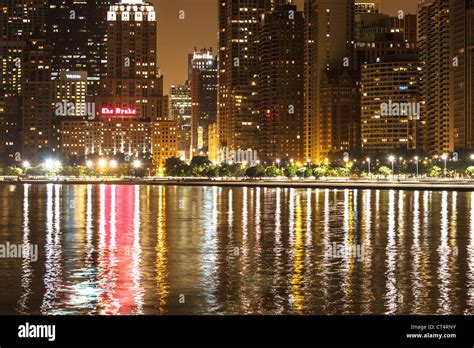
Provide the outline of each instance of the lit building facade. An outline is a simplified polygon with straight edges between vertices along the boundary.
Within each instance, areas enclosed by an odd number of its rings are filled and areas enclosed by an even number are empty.
[[[174,158],[178,156],[178,125],[176,121],[168,120],[164,120],[153,123],[152,133],[153,153],[153,161],[158,174],[162,174],[166,164],[166,160],[170,158]]]
[[[452,67],[450,77],[450,113],[453,117],[454,137],[454,149],[474,149],[474,110],[473,106],[474,96],[474,0],[458,1],[450,1],[450,23],[451,27],[450,36],[450,54],[452,58]]]
[[[86,71],[88,78],[88,92],[91,97],[97,95],[100,87],[100,80],[106,76],[107,58],[107,23],[104,19],[110,6],[116,4],[119,0],[93,0],[81,1],[59,0],[49,0],[48,4],[46,25],[48,38],[53,48],[52,57],[52,80],[60,80],[62,71]]]
[[[218,12],[219,38],[219,74],[218,123],[220,147],[235,150],[257,149],[259,145],[258,132],[258,69],[259,21],[262,14],[270,9],[273,1],[267,0],[256,0],[250,2],[246,0],[220,0]]]
[[[326,142],[328,129],[325,127],[333,122],[325,118],[332,117],[332,113],[321,113],[321,111],[328,110],[333,101],[329,99],[321,99],[329,93],[321,93],[321,84],[336,81],[331,88],[335,88],[342,84],[336,80],[340,77],[344,79],[346,73],[352,74],[353,66],[353,50],[352,46],[353,36],[354,0],[305,0],[305,7],[305,84],[304,88],[305,92],[304,104],[305,108],[305,132],[304,136],[305,146],[305,157],[315,162],[319,162],[325,159],[332,150],[339,145]],[[358,114],[350,116],[357,122]],[[332,134],[336,130],[329,130]],[[352,126],[347,124],[348,128]]]
[[[203,49],[194,53],[191,62],[191,70],[192,68],[191,81],[192,113],[192,120],[191,124],[192,134],[191,143],[193,155],[207,155],[208,149],[208,129],[209,125],[217,121],[217,60],[213,55],[211,49]]]
[[[259,158],[273,160],[288,158],[305,163],[304,152],[304,74],[303,52],[304,48],[304,21],[302,12],[298,12],[295,5],[278,5],[272,11],[263,13],[260,26],[259,71],[258,89],[260,126],[259,137],[260,141],[259,152]]]
[[[361,126],[362,150],[366,153],[385,153],[400,149],[415,149],[417,125],[421,110],[418,100],[418,90],[419,66],[415,55],[410,61],[407,55],[396,59],[378,63],[367,64],[362,67],[361,90]]]
[[[183,84],[171,85],[169,95],[169,119],[174,121],[177,123],[178,131],[178,147],[179,157],[187,161],[190,161],[192,157],[191,145],[192,111],[192,106],[191,87],[188,81],[187,83]]]
[[[44,27],[46,11],[46,3],[42,0],[0,0],[0,73],[0,162],[11,163],[22,159],[21,146],[22,100],[24,71],[26,50],[28,46],[28,41],[33,35],[40,36],[44,33]]]
[[[22,105],[23,109],[22,118],[22,157],[29,160],[34,159],[41,159],[41,157],[55,152],[57,145],[55,135],[53,117],[53,106],[51,74],[50,63],[51,65],[51,48],[43,37],[39,38],[30,38],[26,56],[24,63],[24,77]]]

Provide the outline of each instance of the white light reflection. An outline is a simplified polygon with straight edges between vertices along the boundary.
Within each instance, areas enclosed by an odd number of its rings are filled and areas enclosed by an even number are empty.
[[[397,308],[398,296],[395,272],[396,268],[397,250],[395,236],[396,238],[396,222],[395,218],[396,214],[395,207],[395,191],[390,189],[389,196],[388,227],[387,236],[388,240],[386,250],[386,269],[387,267],[386,276],[386,314],[394,314]]]
[[[22,294],[18,302],[19,307],[18,312],[23,315],[29,314],[28,313],[29,308],[28,303],[31,292],[31,283],[33,275],[33,269],[31,264],[32,260],[28,258],[24,258],[22,261],[21,286],[22,290]],[[23,237],[22,241],[23,245],[30,245],[30,230],[29,207],[29,192],[31,185],[26,183],[23,187],[24,191],[23,204]]]
[[[414,297],[410,313],[417,314],[421,311],[422,289],[423,291],[421,279],[422,275],[420,271],[422,252],[420,242],[421,225],[420,220],[420,191],[414,191],[413,196],[413,244],[411,250],[411,254],[413,255],[412,272],[411,280],[412,282],[411,287],[413,290],[413,297]]]
[[[467,250],[467,256],[469,272],[467,274],[468,281],[466,285],[468,294],[467,299],[468,308],[465,313],[467,315],[472,315],[474,312],[474,192],[470,192],[470,203],[471,207],[470,214],[470,225],[469,244]]]
[[[46,257],[45,264],[45,275],[44,277],[45,291],[41,307],[41,311],[42,315],[61,314],[62,311],[59,308],[59,302],[58,298],[61,290],[61,266],[62,252],[60,226],[60,195],[61,185],[48,184],[46,190],[47,190],[46,219],[46,230],[45,253]]]
[[[440,245],[437,250],[439,258],[438,278],[439,280],[439,299],[438,301],[440,313],[445,314],[449,313],[450,306],[449,295],[450,271],[448,264],[449,260],[449,227],[448,194],[447,190],[442,192],[441,206]]]

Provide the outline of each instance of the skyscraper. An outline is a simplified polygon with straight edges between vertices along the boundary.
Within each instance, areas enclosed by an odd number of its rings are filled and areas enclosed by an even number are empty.
[[[423,137],[419,139],[421,147],[433,154],[440,155],[454,150],[454,120],[450,111],[451,94],[450,89],[450,77],[452,69],[452,58],[450,52],[450,34],[451,30],[450,19],[450,1],[432,0],[427,0],[420,3],[418,9],[418,45],[420,53],[421,70],[420,95],[422,106],[422,114],[421,119],[423,131]]]
[[[455,149],[474,149],[474,111],[473,107],[474,93],[474,0],[460,1],[450,0],[450,23],[451,27],[450,36],[450,53],[452,61],[452,65],[450,79],[450,114],[452,114],[454,125],[454,145]]]
[[[341,132],[338,130],[330,130],[326,128],[334,122],[326,118],[340,117],[334,114],[338,110],[327,112],[332,101],[325,97],[330,97],[332,93],[326,93],[328,83],[333,85],[331,89],[337,88],[338,85],[343,85],[337,80],[341,78],[347,80],[348,73],[351,77],[353,66],[352,53],[354,7],[354,0],[305,0],[305,7],[305,137],[305,156],[316,162],[321,161],[332,151],[340,150],[346,145],[339,143],[333,144],[327,133]],[[350,121],[342,126],[350,127],[357,122],[357,114],[350,115]],[[321,89],[323,81],[327,87]],[[347,85],[342,88],[347,89]]]
[[[9,161],[18,160],[22,158],[20,136],[22,116],[22,101],[24,70],[28,41],[34,33],[36,36],[44,34],[44,27],[46,8],[45,0],[0,0],[1,13],[0,18],[0,68],[0,161]]]
[[[153,153],[153,158],[156,164],[161,163],[160,152],[155,157],[154,145],[162,133],[154,130],[161,127],[163,123],[169,122],[166,109],[167,98],[163,95],[163,78],[160,74],[157,66],[156,15],[154,8],[151,4],[138,0],[122,0],[119,4],[111,5],[106,15],[107,25],[107,77],[101,80],[99,95],[95,99],[95,116],[92,121],[88,121],[86,127],[84,156],[95,154],[111,156],[122,154],[127,158],[136,157],[150,157]],[[84,121],[78,120],[74,122],[68,120],[62,129],[74,134],[81,134],[76,131],[72,132],[70,128],[84,127]]]
[[[260,141],[260,158],[274,160],[285,158],[305,162],[303,147],[304,143],[303,136],[304,109],[303,105],[304,99],[304,75],[303,51],[304,47],[304,21],[302,12],[298,12],[295,5],[278,5],[272,11],[263,13],[260,25],[259,70],[258,90],[259,104],[260,131],[259,135]]]
[[[178,150],[181,158],[187,160],[191,160],[192,156],[191,145],[192,99],[191,94],[191,87],[190,87],[189,81],[184,84],[171,85],[169,95],[169,111],[170,119],[177,122],[179,140],[178,141]]]
[[[107,64],[107,21],[105,20],[109,6],[117,3],[119,0],[89,0],[85,1],[71,0],[48,0],[47,26],[48,38],[53,48],[52,61],[52,79],[59,80],[62,71],[86,71],[88,78],[88,92],[90,96],[98,95],[100,79],[105,77]]]
[[[219,104],[218,117],[219,139],[221,147],[226,147],[233,150],[245,149],[258,147],[258,95],[257,97],[259,26],[259,21],[261,14],[270,9],[273,1],[267,0],[220,0],[218,9],[219,37]]]
[[[366,64],[362,66],[361,89],[361,128],[362,148],[365,153],[386,153],[393,150],[402,149],[415,149],[417,124],[420,111],[417,96],[417,86],[419,73],[417,56],[406,55],[397,57],[393,56],[377,63]]]
[[[192,111],[192,145],[193,155],[206,154],[208,150],[208,143],[209,125],[217,121],[217,61],[213,56],[212,49],[204,49],[194,52],[191,62],[191,70],[192,68],[191,81]]]
[[[24,74],[23,97],[22,104],[23,108],[22,129],[22,157],[29,159],[40,159],[41,156],[54,152],[56,148],[53,125],[53,107],[51,73],[51,54],[52,50],[44,36],[39,35],[38,38],[31,37],[26,50],[26,56],[24,62]]]

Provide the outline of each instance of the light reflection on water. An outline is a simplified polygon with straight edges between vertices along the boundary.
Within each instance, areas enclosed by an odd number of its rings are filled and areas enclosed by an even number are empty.
[[[39,262],[23,259],[1,259],[0,314],[100,314],[104,315],[185,314],[474,314],[474,193],[413,191],[332,190],[326,189],[183,187],[99,185],[66,186],[50,184],[46,185],[0,186],[0,243],[39,244]],[[338,245],[347,250],[362,246],[362,257],[335,257],[327,251]]]

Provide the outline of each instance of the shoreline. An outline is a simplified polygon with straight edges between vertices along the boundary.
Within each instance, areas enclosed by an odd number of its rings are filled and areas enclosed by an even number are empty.
[[[0,185],[21,185],[25,184],[38,185],[52,184],[69,185],[141,185],[164,186],[202,186],[211,187],[215,186],[220,187],[241,187],[290,188],[310,188],[333,189],[362,189],[385,190],[419,190],[442,191],[474,191],[474,181],[463,180],[433,181],[420,181],[358,180],[252,180],[220,180],[198,179],[133,179],[129,180],[121,179],[114,180],[100,179],[95,180],[93,179],[82,180],[74,179],[65,179],[53,180],[55,179],[31,180],[0,180]]]

